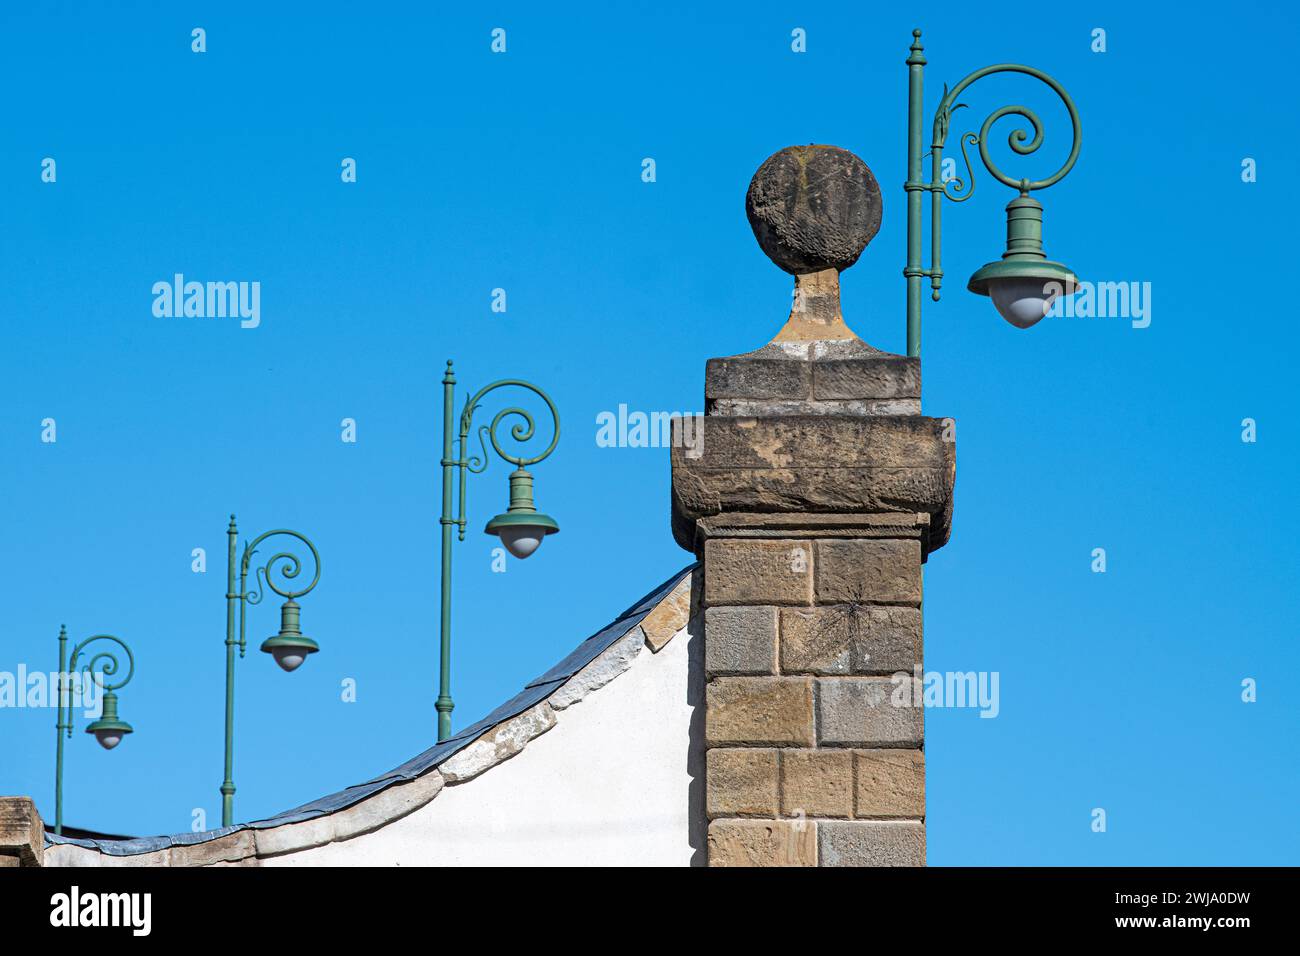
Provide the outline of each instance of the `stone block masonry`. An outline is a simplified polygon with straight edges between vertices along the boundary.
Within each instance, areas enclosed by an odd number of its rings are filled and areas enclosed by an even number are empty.
[[[910,448],[927,474],[951,475],[951,449],[930,444],[938,426],[914,422],[881,430],[872,421],[834,434],[919,436],[913,442],[880,443],[879,461],[859,443],[819,443],[820,426],[728,428],[723,446],[694,459],[674,455],[674,481],[675,493],[674,529],[692,542],[703,563],[707,852],[710,866],[917,866],[925,864],[924,716],[911,685],[923,655],[922,566],[929,552],[944,539],[934,534],[933,519],[949,515],[950,480],[912,482],[914,511],[882,510],[874,492],[884,474],[908,473]],[[795,465],[803,457],[827,483],[843,461],[863,483],[837,486],[834,509],[856,501],[856,510],[816,510],[797,467],[783,479],[753,465],[757,459]],[[749,383],[770,392],[781,381],[803,381],[799,376],[774,374],[768,361],[751,375],[740,358],[729,360],[727,386],[737,392]],[[886,359],[876,358],[859,379],[841,374],[839,382],[906,379],[907,370],[889,375]],[[714,507],[692,508],[709,486],[727,490]],[[801,490],[772,495],[783,480]],[[702,434],[709,449],[711,419],[707,415]],[[797,447],[804,440],[814,443],[817,453]],[[707,484],[696,479],[707,468]]]
[[[911,683],[922,658],[920,523],[914,515],[850,533],[881,530],[891,533],[911,520],[916,537],[708,537],[703,545],[704,567],[706,801],[709,864],[716,866],[811,866],[924,865],[925,857],[924,719],[911,688],[895,693],[901,682]]]
[[[26,797],[0,797],[0,867],[41,867],[44,847],[43,825],[32,800]]]
[[[716,443],[715,415],[704,416],[703,454],[691,459],[674,451],[674,529],[679,541],[689,541],[703,562],[707,853],[710,866],[917,866],[925,864],[924,716],[912,676],[923,663],[922,568],[928,554],[947,539],[954,456],[938,421],[914,416],[862,416],[838,406],[815,417],[790,416],[778,405],[766,420],[731,416]],[[770,354],[749,369],[743,356],[714,367],[716,389],[761,412],[765,396],[818,380],[817,361],[805,372],[784,371]],[[915,374],[915,362],[877,353],[855,371],[839,349],[830,381],[836,382],[836,403],[855,383],[895,395]],[[892,507],[900,498],[912,511]]]

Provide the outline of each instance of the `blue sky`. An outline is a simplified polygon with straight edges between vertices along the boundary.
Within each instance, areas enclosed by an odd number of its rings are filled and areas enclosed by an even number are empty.
[[[989,62],[1023,61],[1054,74],[1079,104],[1085,139],[1076,170],[1044,194],[1046,250],[1088,280],[1151,283],[1152,320],[1057,318],[1020,333],[964,289],[966,275],[1002,252],[1006,191],[977,168],[975,198],[944,210],[945,299],[925,306],[924,411],[958,422],[955,534],[926,567],[926,668],[1000,672],[1000,716],[941,709],[926,714],[931,864],[1276,864],[1296,862],[1297,635],[1294,358],[1300,337],[1287,305],[1267,300],[1286,286],[1300,129],[1287,122],[1297,15],[1290,5],[1094,5],[1002,18],[936,3],[922,16],[859,5],[749,3],[705,13],[692,4],[445,10],[422,4],[286,15],[259,3],[5,6],[0,51],[10,90],[0,160],[0,316],[7,336],[0,399],[5,624],[0,631],[0,670],[53,669],[60,622],[77,638],[107,630],[132,642],[139,668],[120,705],[138,732],[110,754],[79,733],[69,742],[65,799],[69,824],[134,835],[188,830],[196,807],[218,823],[222,736],[225,525],[233,510],[247,536],[281,525],[307,532],[324,556],[322,584],[303,600],[303,626],[323,651],[290,677],[254,648],[279,626],[273,602],[252,610],[249,657],[238,664],[237,817],[262,817],[389,769],[433,742],[436,669],[441,369],[453,357],[463,387],[519,376],[545,387],[564,417],[559,450],[535,469],[537,500],[563,527],[535,556],[495,575],[482,523],[505,506],[507,468],[498,460],[470,484],[470,535],[456,550],[455,724],[469,724],[690,559],[670,538],[667,450],[596,447],[600,411],[700,411],[705,360],[762,346],[785,319],[791,282],[757,250],[742,208],[749,177],[766,156],[787,145],[821,141],[854,150],[872,167],[884,191],[883,229],[842,283],[847,321],[876,347],[903,350],[906,52],[914,25],[925,29],[929,115],[942,86]],[[0,792],[32,794],[52,817],[53,712],[0,711]],[[261,282],[261,321],[153,317],[151,286],[179,272],[193,279]],[[1001,124],[994,155],[1037,176],[1068,150],[1064,112],[1028,80],[989,79],[969,89],[955,135],[1009,101],[1042,108],[1048,139],[1036,157],[1008,159]],[[208,549],[208,573],[191,572],[193,548]],[[507,53],[489,51],[492,28],[507,30]],[[190,52],[193,27],[207,29],[207,53]],[[339,181],[343,157],[357,160],[357,183]],[[58,443],[41,443],[42,419],[56,419]],[[340,441],[341,419],[356,419],[357,443]],[[1258,183],[1242,183],[1243,158],[1258,161]],[[1241,702],[1242,679],[1258,681],[1258,702]],[[57,182],[40,181],[42,158],[57,160]],[[790,51],[793,28],[807,30],[807,53]],[[1107,810],[1107,833],[1091,832],[1094,807]],[[342,679],[356,679],[357,702],[340,701]],[[1096,547],[1107,549],[1107,573],[1090,571]],[[492,289],[507,290],[507,312],[491,311]],[[1258,421],[1258,441],[1240,440],[1245,417]],[[1095,27],[1107,30],[1107,52],[1090,51]],[[643,158],[655,159],[657,182],[641,181]]]

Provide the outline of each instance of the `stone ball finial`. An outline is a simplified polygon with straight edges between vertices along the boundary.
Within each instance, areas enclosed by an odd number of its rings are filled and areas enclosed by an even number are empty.
[[[882,203],[879,185],[867,165],[853,153],[835,146],[809,145],[787,147],[766,158],[753,177],[746,194],[746,213],[758,243],[768,257],[785,272],[798,275],[834,268],[841,271],[853,265],[881,225]]]

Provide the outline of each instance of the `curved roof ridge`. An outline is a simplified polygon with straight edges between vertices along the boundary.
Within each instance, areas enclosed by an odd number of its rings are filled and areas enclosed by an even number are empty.
[[[354,806],[391,787],[420,779],[489,733],[529,714],[572,680],[581,671],[643,623],[660,605],[666,605],[699,564],[692,563],[646,594],[600,630],[588,637],[564,658],[481,719],[388,772],[265,819],[200,832],[136,838],[76,837],[45,832],[46,845],[71,845],[113,856],[132,856],[209,843],[245,831],[261,831],[322,818]],[[647,634],[645,639],[656,652],[684,623],[689,614],[689,586],[685,592],[687,600],[674,602],[676,612],[671,617],[671,631],[659,639]],[[534,718],[518,748],[554,725],[554,713],[543,727]],[[441,788],[441,778],[421,802],[401,809],[390,820],[406,814],[432,799]],[[255,851],[215,858],[212,862],[254,855]],[[468,779],[484,768],[448,779]],[[387,822],[387,818],[368,828],[375,829]],[[580,693],[562,706],[580,699]],[[321,842],[346,837],[333,836]]]

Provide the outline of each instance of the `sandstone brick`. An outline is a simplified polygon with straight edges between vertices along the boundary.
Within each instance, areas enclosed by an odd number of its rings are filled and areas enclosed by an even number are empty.
[[[836,400],[872,398],[919,398],[921,394],[920,358],[883,354],[878,356],[819,361],[812,363],[813,375],[813,394],[815,398]]]
[[[54,867],[120,868],[143,867],[163,867],[171,865],[171,848],[143,853],[120,855],[111,855],[96,849],[87,849],[71,844],[53,844],[45,850],[42,866],[47,868]]]
[[[55,843],[45,849],[42,865],[47,868],[89,866],[95,866],[99,864],[90,860],[90,856],[100,856],[97,852],[84,849],[75,845]]]
[[[855,787],[854,815],[858,817],[889,818],[922,818],[925,814],[925,761],[923,752],[916,750],[890,749],[856,751],[853,755]]]
[[[44,832],[42,822],[33,800],[29,797],[13,796],[0,797],[0,857],[14,861],[15,866],[41,867],[44,848]]]
[[[827,539],[816,542],[816,598],[819,605],[846,602],[904,604],[920,605],[921,599],[921,550],[919,541],[908,539]]]
[[[945,469],[953,459],[952,443],[943,441],[950,428],[945,420],[915,416],[871,418],[829,415],[737,417],[706,416],[706,433],[702,457],[696,460],[695,472],[719,474],[726,471],[751,470],[780,471],[830,468],[875,470],[881,483],[899,477],[881,473],[888,470]],[[800,496],[811,489],[790,489],[797,506],[807,501]],[[873,510],[922,511],[927,509],[904,506]],[[753,507],[725,508],[721,510],[756,511]],[[869,496],[855,496],[861,504],[869,503]],[[931,487],[931,495],[942,491],[942,487]],[[790,507],[786,511],[801,511],[802,507]],[[849,487],[844,492],[856,492],[861,489]],[[687,449],[674,447],[674,454]]]
[[[442,789],[444,782],[440,772],[434,769],[413,780],[396,784],[348,808],[303,821],[255,831],[257,855],[261,857],[285,854],[344,840],[378,829],[429,803]]]
[[[345,840],[374,831],[405,816],[426,805],[434,799],[444,786],[444,781],[440,771],[434,770],[407,782],[395,784],[352,806],[334,813],[334,840]]]
[[[173,845],[170,850],[170,865],[174,867],[197,867],[210,865],[219,862],[233,862],[256,856],[255,834],[250,830],[239,830],[219,838],[198,843]]]
[[[710,682],[706,689],[706,740],[709,746],[746,745],[811,746],[813,742],[813,707],[811,679],[775,677],[719,677]]]
[[[710,819],[721,816],[777,816],[778,762],[776,750],[749,748],[714,748],[707,751],[706,790],[706,811]]]
[[[781,808],[783,814],[804,817],[850,817],[853,801],[853,755],[845,750],[787,750],[782,753],[781,766]]]
[[[949,428],[947,421],[915,415],[814,414],[790,415],[765,413],[757,416],[706,416],[704,444],[671,448],[673,533],[680,545],[693,553],[697,547],[695,521],[725,513],[761,513],[776,514],[900,512],[925,513],[931,520],[926,546],[931,551],[944,545],[950,532],[956,446],[944,437]]]
[[[922,618],[919,609],[900,607],[877,607],[852,604],[812,608],[782,608],[780,615],[780,668],[783,673],[806,673],[822,675],[853,674],[892,674],[899,671],[911,672],[922,660]]]
[[[643,629],[638,625],[602,652],[557,689],[546,701],[553,710],[559,711],[581,702],[591,693],[603,687],[630,668],[645,645],[646,641]]]
[[[531,740],[553,728],[557,721],[555,712],[545,701],[498,725],[437,767],[445,784],[458,784],[470,780],[494,766],[517,755]]]
[[[920,609],[908,607],[870,607],[865,609],[859,608],[855,622],[850,623],[850,630],[854,632],[852,642],[852,669],[855,674],[869,674],[890,675],[901,671],[910,673],[923,664],[923,616]]]
[[[844,746],[919,748],[923,739],[923,709],[920,705],[921,691],[916,678],[850,677],[830,677],[817,680],[817,723],[819,744]]]
[[[335,839],[334,819],[331,814],[321,816],[298,822],[254,831],[258,857],[265,857],[300,851],[328,844]]]
[[[817,824],[805,821],[755,820],[726,819],[711,821],[708,831],[708,862],[711,867],[781,867],[817,865]]]
[[[779,647],[780,669],[783,674],[805,673],[823,675],[847,674],[851,672],[852,654],[850,643],[850,625],[848,605],[829,607],[807,608],[782,608],[780,614]]]
[[[797,400],[753,399],[710,399],[706,405],[709,416],[758,417],[776,415],[868,415],[872,416],[901,415],[920,415],[920,399]]]
[[[705,380],[705,400],[722,399],[806,399],[812,395],[812,368],[809,362],[787,358],[765,358],[733,357],[711,359],[706,363]]]
[[[671,640],[687,623],[692,613],[692,604],[695,581],[699,572],[697,571],[683,578],[678,584],[641,622],[641,628],[644,633],[646,643],[652,651],[657,652]]]
[[[705,670],[708,675],[748,675],[773,674],[776,668],[777,609],[772,606],[725,606],[708,608],[705,613]]]
[[[915,821],[828,821],[817,824],[819,865],[830,867],[901,866],[925,866],[925,829],[922,823]]]
[[[710,605],[762,604],[767,605],[806,605],[812,603],[813,549],[809,540],[712,539],[705,542],[705,604]]]

